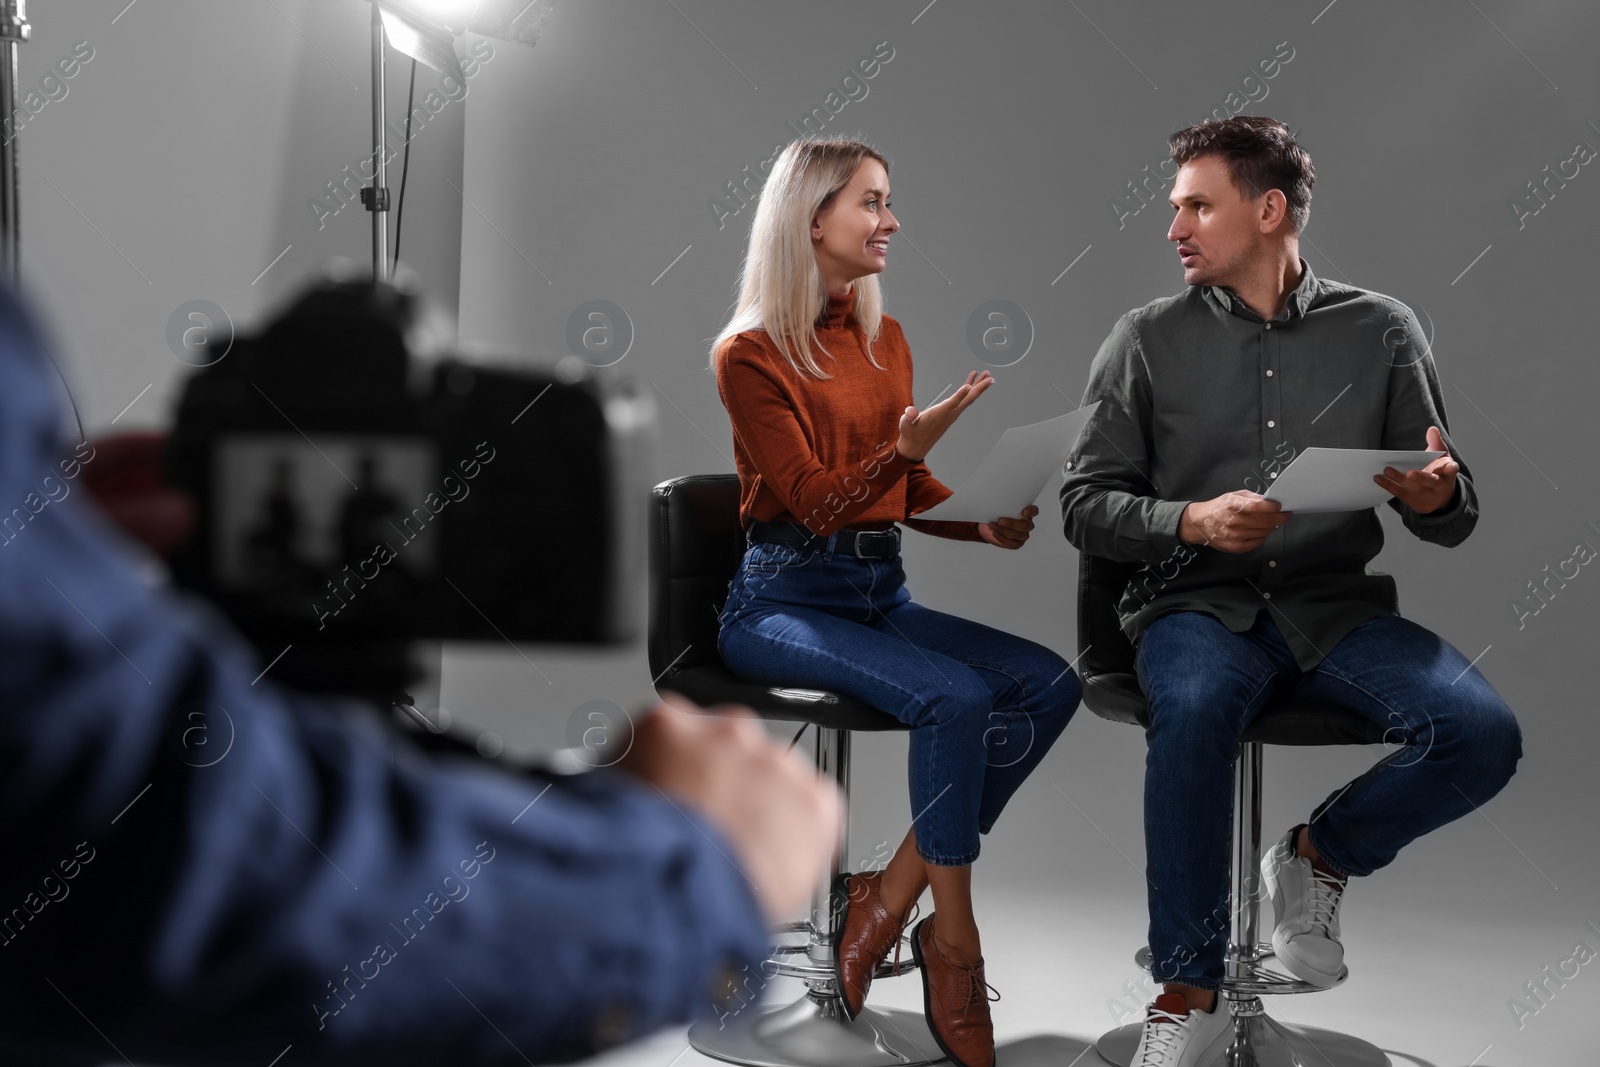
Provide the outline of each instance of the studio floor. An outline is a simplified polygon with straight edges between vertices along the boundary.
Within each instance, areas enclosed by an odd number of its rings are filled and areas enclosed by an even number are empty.
[[[1392,866],[1352,885],[1340,913],[1351,978],[1333,991],[1271,999],[1267,1011],[1283,1022],[1354,1034],[1387,1051],[1394,1067],[1600,1067],[1600,955],[1577,964],[1575,947],[1600,954],[1600,861],[1581,822],[1596,806],[1592,775],[1537,773],[1561,759],[1570,742],[1553,731],[1528,729],[1522,769],[1503,794],[1480,810],[1408,845]],[[1145,746],[1138,731],[1096,719],[1085,710],[1009,805],[974,869],[974,892],[990,982],[1004,998],[992,1006],[1003,1067],[1100,1067],[1091,1045],[1105,1030],[1136,1019],[1148,997],[1132,959],[1147,933],[1140,774]],[[866,733],[853,739],[850,867],[880,866],[903,836],[910,814],[905,785],[906,743],[904,735]],[[1380,745],[1301,749],[1270,746],[1266,757],[1263,838],[1268,843],[1385,754]],[[490,688],[517,668],[461,653],[451,700],[519,746],[554,745],[561,722],[494,717]],[[686,1026],[664,1030],[590,1061],[591,1067],[685,1067],[718,1063],[686,1047]],[[1535,711],[1581,705],[1577,684],[1561,681],[1511,693],[1514,706]],[[875,984],[869,1001],[876,1006],[921,1011],[921,980],[914,974]],[[551,705],[578,706],[593,693],[552,668]],[[767,988],[767,1006],[785,1005],[802,995],[800,983],[779,979]],[[600,666],[574,655],[574,678]],[[773,735],[787,742],[792,733],[773,727]],[[1540,1000],[1528,990],[1543,982]]]
[[[1583,968],[1562,987],[1548,981],[1543,1005],[1529,997],[1521,983],[1540,979],[1537,968],[1524,976],[1511,963],[1528,944],[1547,944],[1552,967],[1567,959],[1576,940],[1596,947],[1600,939],[1530,900],[1517,916],[1502,915],[1504,903],[1462,898],[1427,908],[1395,908],[1394,892],[1358,883],[1345,908],[1345,940],[1351,977],[1342,987],[1316,994],[1273,998],[1267,1011],[1280,1021],[1355,1034],[1386,1050],[1394,1067],[1588,1067],[1600,1062],[1600,1038],[1593,1019],[1600,1004],[1600,977]],[[991,1006],[996,1030],[997,1064],[1007,1067],[1102,1067],[1093,1040],[1112,1027],[1132,1020],[1142,975],[1131,962],[1144,928],[1143,900],[1125,896],[1070,902],[1059,894],[975,889],[984,936],[987,978],[1004,998]],[[592,1067],[694,1067],[721,1063],[688,1047],[685,1027],[673,1027],[587,1062]],[[870,1005],[921,1011],[921,978],[914,973],[874,984]],[[768,986],[765,1007],[787,1004],[804,990],[797,980],[777,979]],[[1515,994],[1536,1012],[1517,1017],[1506,1003]]]

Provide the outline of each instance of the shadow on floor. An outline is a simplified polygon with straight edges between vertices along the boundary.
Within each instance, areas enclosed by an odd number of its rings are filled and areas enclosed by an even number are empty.
[[[1439,1067],[1432,1062],[1415,1055],[1391,1049],[1382,1049],[1390,1058],[1399,1057],[1396,1067],[1433,1067]],[[1493,1064],[1483,1063],[1475,1061],[1463,1067],[1494,1067]]]
[[[1093,1050],[1093,1040],[1053,1034],[1039,1034],[1003,1043],[996,1047],[996,1065],[1006,1067],[1104,1067],[1104,1063]]]
[[[996,1049],[996,1067],[1104,1067],[1104,1062],[1094,1051],[1094,1040],[1053,1034],[1039,1034],[1000,1044]],[[1398,1050],[1384,1049],[1397,1067],[1440,1067],[1431,1061]],[[1494,1067],[1490,1064],[1476,1063],[1462,1067]]]

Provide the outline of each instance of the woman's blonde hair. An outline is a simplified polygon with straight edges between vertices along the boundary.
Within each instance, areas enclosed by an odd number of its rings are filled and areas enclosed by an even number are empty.
[[[764,330],[795,370],[829,379],[813,354],[813,347],[826,352],[817,337],[816,324],[825,309],[828,295],[809,233],[814,219],[846,185],[864,159],[875,159],[888,171],[888,161],[872,147],[858,140],[825,138],[795,140],[780,153],[763,188],[753,218],[747,252],[740,274],[739,295],[732,317],[712,343],[711,364],[714,370],[716,351],[730,338],[747,330]],[[871,354],[871,343],[877,339],[882,321],[882,298],[877,275],[870,274],[854,281],[853,314],[867,337],[867,356],[876,368],[884,369]]]

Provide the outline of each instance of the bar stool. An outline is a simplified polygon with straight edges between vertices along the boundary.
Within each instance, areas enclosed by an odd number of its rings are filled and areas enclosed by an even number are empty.
[[[1277,970],[1272,944],[1258,940],[1261,888],[1261,786],[1263,745],[1381,744],[1384,731],[1351,711],[1319,702],[1286,698],[1265,708],[1240,738],[1240,755],[1236,763],[1231,892],[1233,917],[1221,994],[1233,1021],[1233,1043],[1213,1063],[1253,1067],[1391,1067],[1389,1057],[1372,1043],[1337,1032],[1285,1024],[1268,1017],[1260,998],[1264,995],[1316,992],[1322,989]],[[1100,718],[1147,727],[1149,710],[1135,672],[1135,651],[1119,624],[1116,605],[1139,565],[1080,555],[1078,596],[1079,670],[1085,704]],[[1123,1026],[1105,1033],[1095,1045],[1100,1057],[1117,1067],[1128,1067],[1138,1044],[1143,1022]],[[1152,970],[1148,945],[1135,954],[1135,962],[1147,971]],[[1349,975],[1345,968],[1335,986]]]
[[[852,731],[904,730],[909,727],[884,712],[835,693],[812,689],[775,687],[739,679],[725,666],[717,649],[718,618],[747,541],[739,520],[740,489],[736,474],[684,475],[654,487],[649,554],[650,589],[648,656],[657,691],[674,691],[704,706],[730,702],[748,706],[761,718],[815,726],[816,769],[836,782],[845,798],[846,820],[827,880],[816,889],[808,921],[784,924],[779,933],[807,935],[804,944],[778,944],[751,990],[758,993],[766,978],[778,975],[803,979],[808,993],[790,1006],[762,1012],[752,1004],[729,1017],[697,1023],[688,1030],[691,1045],[708,1056],[758,1067],[918,1067],[944,1058],[920,1012],[866,1008],[853,1021],[846,1018],[834,976],[834,941],[839,925],[839,909],[830,888],[847,863],[850,741]],[[874,977],[890,977],[916,969],[909,951],[898,967],[885,961]]]

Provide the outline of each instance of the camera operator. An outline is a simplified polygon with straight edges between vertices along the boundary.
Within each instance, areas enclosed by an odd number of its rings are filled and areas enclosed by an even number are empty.
[[[39,331],[9,289],[0,291],[0,730],[0,1060],[184,1064],[523,1063],[577,1058],[712,1009],[732,977],[766,956],[769,928],[803,905],[836,842],[841,814],[836,792],[744,715],[709,718],[663,701],[638,716],[631,749],[617,771],[514,774],[465,757],[423,753],[364,705],[277,688],[253,652],[211,608],[153,583],[125,531],[160,552],[181,541],[194,510],[157,483],[158,436],[137,434],[65,450],[58,392]]]

